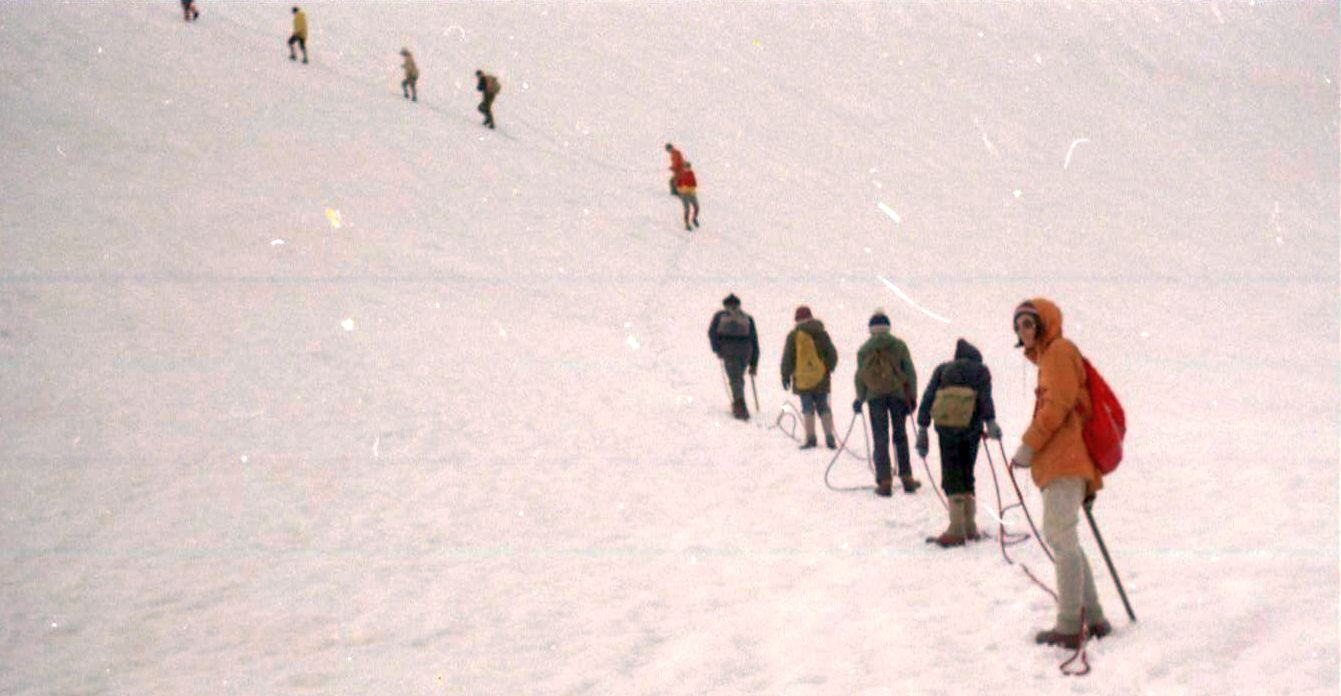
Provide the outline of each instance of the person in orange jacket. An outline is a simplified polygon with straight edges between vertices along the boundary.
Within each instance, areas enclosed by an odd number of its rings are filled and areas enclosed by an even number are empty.
[[[291,36],[288,40],[288,46],[290,49],[290,60],[297,60],[294,50],[294,44],[296,43],[302,51],[304,64],[308,63],[308,56],[305,44],[308,33],[307,21],[305,13],[296,6],[292,6],[293,22],[293,32]]]
[[[699,226],[697,219],[699,208],[696,192],[697,182],[690,162],[684,161],[682,170],[677,176],[674,181],[676,191],[684,207],[684,221],[686,230],[690,231]]]
[[[1062,336],[1062,313],[1055,303],[1040,297],[1020,303],[1013,315],[1014,329],[1027,358],[1039,367],[1034,415],[1011,462],[1012,467],[1030,469],[1033,480],[1043,493],[1043,535],[1054,553],[1058,603],[1056,625],[1051,629],[1039,632],[1035,637],[1036,643],[1076,648],[1083,642],[1085,632],[1100,638],[1112,631],[1098,599],[1091,568],[1078,542],[1078,519],[1081,506],[1102,487],[1102,479],[1088,453],[1082,435],[1083,424],[1091,409],[1084,368],[1078,348]]]
[[[682,171],[684,163],[682,153],[670,143],[666,143],[665,148],[669,154],[671,159],[670,168],[672,175],[669,180],[670,194],[673,196],[677,195],[676,184],[676,180]]]

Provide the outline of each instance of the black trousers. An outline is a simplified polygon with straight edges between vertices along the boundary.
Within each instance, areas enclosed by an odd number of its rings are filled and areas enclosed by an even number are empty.
[[[975,484],[974,471],[981,438],[976,432],[962,432],[938,429],[937,431],[941,460],[942,488],[947,495],[951,495],[975,492]]]
[[[909,414],[907,402],[892,396],[884,396],[869,400],[867,404],[870,414],[877,482],[891,479],[891,465],[889,447],[891,439],[894,445],[899,477],[911,476],[909,448],[905,423]]]

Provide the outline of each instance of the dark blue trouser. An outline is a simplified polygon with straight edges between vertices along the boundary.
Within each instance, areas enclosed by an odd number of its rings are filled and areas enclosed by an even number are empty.
[[[891,439],[890,424],[893,424],[892,439],[895,447],[898,469],[898,476],[902,477],[911,475],[909,448],[905,423],[908,416],[908,410],[906,402],[893,396],[871,398],[867,404],[870,414],[877,482],[892,479],[889,445]]]
[[[746,358],[728,353],[723,356],[723,362],[731,389],[733,402],[745,402],[744,386],[745,382],[744,377],[748,362]]]
[[[937,428],[942,468],[942,487],[947,495],[964,494],[975,494],[974,470],[981,439],[977,431],[959,432],[944,430]]]

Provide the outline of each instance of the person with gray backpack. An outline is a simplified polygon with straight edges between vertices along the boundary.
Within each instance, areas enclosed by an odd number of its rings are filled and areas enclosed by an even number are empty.
[[[905,422],[915,407],[916,374],[907,345],[891,333],[890,319],[878,308],[867,324],[871,335],[858,352],[858,366],[854,380],[857,398],[853,404],[854,412],[861,413],[864,405],[869,404],[877,484],[876,494],[886,498],[892,495],[892,481],[889,448],[891,438],[895,446],[899,476],[905,493],[913,493],[922,485],[912,475]]]
[[[758,338],[753,318],[741,310],[741,300],[732,293],[723,300],[723,309],[714,314],[708,330],[711,348],[721,361],[729,382],[732,395],[732,412],[734,417],[741,420],[749,420],[749,414],[745,399],[744,384],[744,374],[747,368],[751,376],[756,375],[759,352]]]
[[[976,511],[974,470],[980,442],[983,437],[1000,440],[1002,432],[996,423],[990,371],[983,362],[980,350],[961,337],[957,342],[953,360],[941,364],[934,371],[923,394],[917,417],[918,429],[915,448],[924,460],[929,450],[928,427],[934,423],[940,451],[942,487],[948,499],[949,527],[941,534],[926,540],[943,548],[965,545],[965,541],[981,538],[975,519]]]

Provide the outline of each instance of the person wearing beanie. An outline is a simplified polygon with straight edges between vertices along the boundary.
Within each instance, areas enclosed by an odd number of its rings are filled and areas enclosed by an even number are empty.
[[[824,430],[826,446],[830,449],[836,449],[833,419],[829,404],[830,376],[838,361],[837,352],[822,322],[813,317],[810,307],[803,305],[797,308],[794,315],[796,326],[788,335],[784,347],[781,368],[783,388],[793,390],[801,399],[805,439],[800,449],[811,449],[817,446],[815,418],[818,412]]]
[[[304,64],[308,63],[308,56],[305,45],[308,34],[308,27],[305,13],[298,6],[292,7],[293,23],[293,31],[288,41],[288,46],[290,50],[290,57],[291,61],[297,60],[294,48],[296,43],[302,51]]]
[[[905,493],[913,493],[922,485],[912,475],[905,422],[915,407],[916,375],[909,351],[905,343],[891,333],[890,321],[882,310],[877,310],[867,323],[871,336],[859,349],[854,380],[857,398],[853,404],[854,411],[860,413],[864,405],[869,405],[878,495],[888,497],[892,495],[892,480],[889,447],[891,438],[895,447],[899,476]]]
[[[403,66],[405,77],[402,83],[403,94],[405,98],[417,102],[417,80],[419,76],[419,71],[412,54],[408,48],[402,48],[400,55],[404,57]]]
[[[1054,555],[1058,606],[1055,627],[1035,634],[1038,644],[1057,645],[1074,649],[1083,642],[1085,632],[1100,638],[1112,631],[1098,598],[1090,565],[1079,544],[1078,527],[1080,507],[1102,487],[1102,478],[1088,453],[1082,437],[1083,423],[1091,410],[1083,363],[1077,347],[1062,336],[1062,312],[1052,301],[1036,297],[1020,304],[1013,314],[1014,330],[1027,359],[1038,367],[1034,415],[1011,462],[1011,467],[1028,468],[1043,497],[1043,534]]]
[[[1001,432],[995,421],[995,410],[991,389],[991,375],[978,349],[961,337],[957,342],[953,359],[938,366],[930,378],[918,409],[916,451],[924,460],[929,449],[927,428],[934,422],[940,451],[942,486],[948,501],[950,523],[944,533],[927,539],[943,548],[963,545],[966,540],[977,540],[981,537],[975,521],[976,512],[974,471],[980,440],[984,437],[1000,440]]]
[[[750,315],[741,310],[741,300],[732,293],[723,300],[723,309],[715,313],[708,329],[711,348],[720,360],[727,375],[731,390],[733,417],[742,420],[748,420],[749,416],[744,389],[744,374],[747,369],[751,376],[756,375],[759,352],[758,338],[754,320]]]

